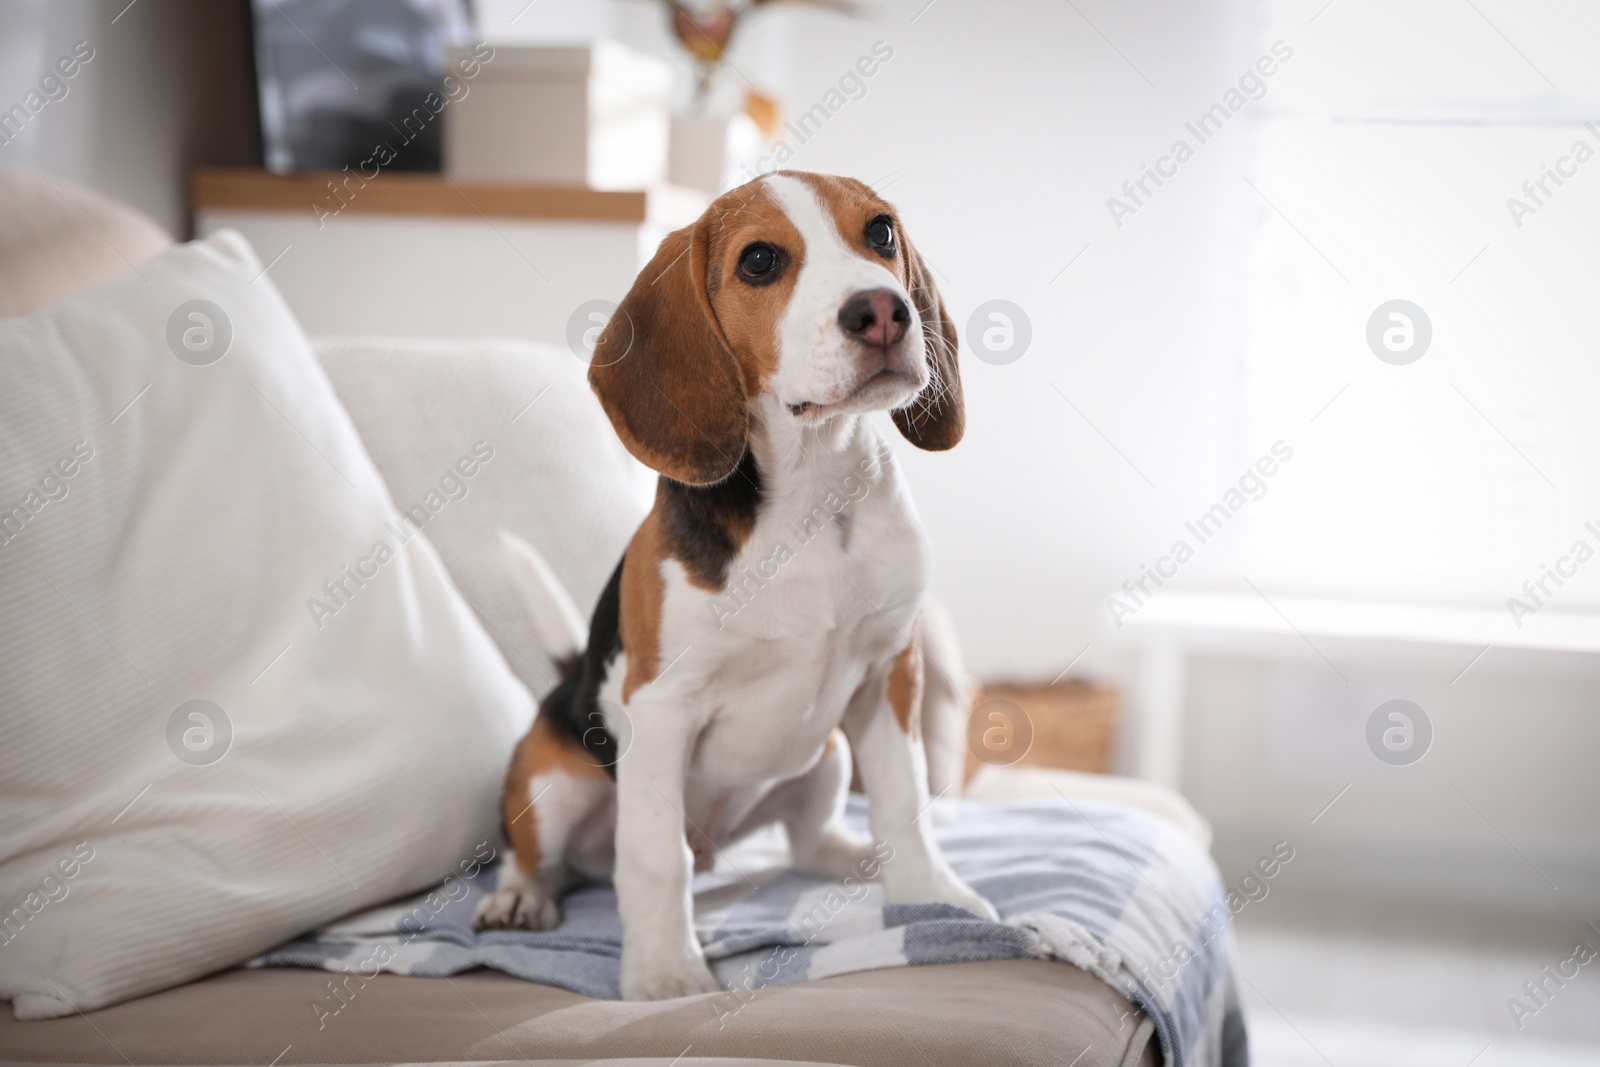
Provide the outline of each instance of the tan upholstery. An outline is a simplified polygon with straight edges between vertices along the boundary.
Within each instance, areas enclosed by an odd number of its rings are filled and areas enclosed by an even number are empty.
[[[313,1003],[326,1001],[329,973],[305,970],[229,971],[203,981],[82,1016],[23,1023],[0,1016],[0,1060],[106,1064],[270,1064],[318,1064],[512,1060],[521,1062],[672,1057],[740,1058],[897,1067],[954,1067],[1067,1064],[1091,1045],[1076,1067],[1157,1063],[1151,1024],[1102,982],[1063,962],[1004,961],[879,970],[758,991],[737,1013],[718,1018],[711,1006],[717,995],[651,1004],[601,1001],[483,970],[448,979],[379,975],[358,990],[339,1013],[319,1021]]]
[[[72,292],[115,276],[173,243],[170,237],[148,218],[134,210],[93,193],[64,179],[0,166],[0,319],[24,314]]]

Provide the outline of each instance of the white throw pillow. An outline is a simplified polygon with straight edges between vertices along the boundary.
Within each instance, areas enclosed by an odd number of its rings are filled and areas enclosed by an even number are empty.
[[[361,338],[314,339],[315,350],[401,512],[421,524],[462,594],[479,613],[511,667],[541,697],[559,678],[511,584],[497,531],[506,528],[537,546],[567,588],[584,623],[653,498],[656,475],[631,457],[619,440],[586,381],[587,364],[564,349],[518,341]]]
[[[531,699],[453,588],[427,539],[404,528],[386,489],[292,316],[242,238],[229,232],[163,252],[116,279],[0,325],[0,804],[0,992],[21,1019],[68,1015],[173,985],[243,960],[298,932],[469,868],[498,833],[497,798],[512,743],[532,718]]]

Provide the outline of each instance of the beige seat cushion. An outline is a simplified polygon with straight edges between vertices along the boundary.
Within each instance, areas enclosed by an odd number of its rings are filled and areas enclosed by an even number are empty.
[[[1031,960],[940,965],[865,972],[755,992],[741,1010],[718,1021],[711,1004],[720,994],[651,1004],[602,1001],[483,970],[447,979],[379,975],[356,989],[339,1013],[320,1019],[312,1004],[327,1001],[329,973],[309,970],[239,970],[82,1016],[22,1023],[0,1016],[0,1060],[105,1064],[293,1064],[473,1061],[590,1062],[597,1058],[673,1060],[749,1058],[834,1064],[927,1067],[1064,1066],[1090,1046],[1076,1067],[1159,1063],[1151,1024],[1108,986],[1067,964]]]
[[[0,319],[30,312],[72,292],[116,276],[172,244],[172,238],[146,216],[63,179],[0,166]]]

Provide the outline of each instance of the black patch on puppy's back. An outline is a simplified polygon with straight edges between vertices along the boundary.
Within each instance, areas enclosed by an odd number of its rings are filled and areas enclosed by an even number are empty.
[[[538,716],[548,719],[555,730],[587,751],[591,760],[615,779],[615,765],[620,755],[616,739],[607,726],[599,702],[599,693],[622,646],[620,634],[620,588],[625,552],[598,599],[592,618],[588,643],[583,652],[558,664],[564,672],[561,681],[541,702]]]

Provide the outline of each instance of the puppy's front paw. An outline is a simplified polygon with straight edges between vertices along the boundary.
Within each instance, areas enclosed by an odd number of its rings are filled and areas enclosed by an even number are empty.
[[[897,872],[885,867],[885,876],[895,872],[900,876],[886,885],[886,898],[893,903],[941,902],[970,911],[979,917],[991,921],[999,921],[998,913],[992,904],[947,868],[942,870],[936,867],[925,872],[919,877],[907,878],[905,869]]]
[[[939,891],[937,899],[941,901],[970,911],[982,918],[998,922],[999,916],[997,909],[986,899],[961,880],[952,877]]]
[[[518,928],[536,931],[554,928],[560,921],[559,903],[536,883],[529,882],[523,884],[508,886],[485,896],[478,902],[473,923],[476,929],[497,929]]]
[[[702,956],[670,955],[649,951],[624,951],[622,962],[621,991],[624,1000],[661,1000],[722,991],[722,986],[714,977]]]

